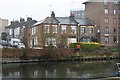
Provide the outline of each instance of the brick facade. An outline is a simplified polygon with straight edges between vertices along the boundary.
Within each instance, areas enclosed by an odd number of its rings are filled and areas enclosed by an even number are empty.
[[[70,17],[55,17],[55,13],[53,16],[51,13],[51,17],[47,17],[44,21],[40,22],[39,22],[34,25],[33,26],[31,30],[32,30],[32,35],[31,40],[32,44],[31,46],[43,48],[43,47],[48,46],[52,43],[55,47],[67,47],[67,45],[71,42],[80,42],[82,38],[87,38],[92,39],[90,38],[95,37],[94,30],[95,25],[91,22],[91,20],[84,18],[85,19],[81,18],[74,18],[74,16],[70,15]],[[82,25],[85,29],[85,32],[82,33],[81,30],[82,32]],[[91,28],[91,33],[89,33],[88,28]]]
[[[95,31],[99,41],[100,41],[101,44],[108,46],[118,46],[119,41],[120,43],[119,36],[120,38],[119,34],[120,36],[119,32],[120,30],[119,25],[118,21],[119,23],[119,18],[120,18],[118,13],[120,10],[119,5],[119,1],[118,3],[114,3],[114,1],[112,2],[105,2],[107,3],[101,2],[87,2],[83,3],[85,4],[85,16],[93,21],[96,25]],[[97,31],[99,30],[100,32]]]

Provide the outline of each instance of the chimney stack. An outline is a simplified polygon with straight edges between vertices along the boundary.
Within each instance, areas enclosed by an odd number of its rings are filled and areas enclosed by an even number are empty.
[[[55,14],[53,10],[51,13],[51,17],[54,18],[55,18]]]
[[[31,17],[27,17],[27,21],[31,21],[33,19]]]
[[[72,12],[70,12],[70,16],[69,17],[71,21],[74,20],[74,16]]]
[[[24,18],[20,18],[20,23],[23,22],[25,22],[25,19]]]

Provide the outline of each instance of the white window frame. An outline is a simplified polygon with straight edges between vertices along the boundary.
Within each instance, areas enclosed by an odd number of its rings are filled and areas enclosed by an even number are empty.
[[[107,36],[105,36],[105,43],[109,43],[109,37]]]
[[[57,33],[57,25],[52,25],[53,29],[53,33]]]
[[[53,46],[56,46],[56,38],[46,38],[45,45],[46,46],[50,45],[52,43]]]
[[[108,14],[109,13],[108,9],[103,10],[105,11],[105,14]]]
[[[88,31],[89,33],[93,33],[93,27],[88,27]]]
[[[32,27],[32,34],[33,36],[36,32],[36,27]]]
[[[71,34],[76,34],[76,26],[71,26]]]
[[[45,33],[49,33],[50,31],[50,25],[44,25],[44,31]]]
[[[61,25],[61,32],[62,34],[66,33],[66,29],[68,27],[65,25]]]
[[[105,34],[108,34],[109,32],[109,28],[107,27],[105,27]]]
[[[108,23],[109,22],[108,18],[105,18],[104,21],[104,23]]]
[[[104,5],[108,5],[108,0],[104,0]]]
[[[85,33],[85,27],[81,27],[81,33]]]
[[[34,45],[37,45],[38,43],[38,37],[34,37]]]
[[[117,10],[114,9],[113,12],[114,16],[115,14],[116,16]]]
[[[117,23],[117,22],[116,18],[113,18],[113,24],[116,25]]]

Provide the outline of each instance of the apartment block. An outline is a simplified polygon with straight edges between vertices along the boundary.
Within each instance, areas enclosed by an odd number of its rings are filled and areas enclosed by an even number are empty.
[[[73,14],[75,18],[85,18],[85,10],[79,10],[75,9],[77,10],[72,10],[69,12]]]
[[[95,2],[91,0],[85,2],[82,4],[85,4],[85,17],[86,17],[93,21],[96,25],[95,32],[97,36],[99,42],[104,45],[107,46],[118,46],[118,43],[120,43],[120,2],[116,0],[108,1],[110,0],[104,0],[100,2],[95,1],[97,2]]]

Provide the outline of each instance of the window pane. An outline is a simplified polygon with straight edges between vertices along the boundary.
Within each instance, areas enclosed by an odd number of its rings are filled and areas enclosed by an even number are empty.
[[[66,33],[66,27],[68,26],[64,25],[61,25],[62,30],[61,33]]]
[[[105,21],[103,22],[108,23],[108,18],[105,18]]]
[[[76,26],[71,26],[71,34],[76,34]]]
[[[105,33],[108,34],[109,32],[108,28],[106,26],[105,28]]]
[[[105,37],[105,43],[109,43],[109,37]]]
[[[114,8],[113,12],[114,16],[116,14],[116,10]]]
[[[48,33],[49,33],[50,29],[49,28],[50,25],[44,25],[45,27],[45,31],[43,32]]]
[[[82,27],[81,29],[81,33],[85,33],[85,27]]]
[[[105,9],[105,14],[108,14],[108,9]]]
[[[89,27],[88,30],[89,33],[93,33],[93,28]]]
[[[108,0],[104,0],[104,5],[108,5]]]
[[[53,33],[57,33],[57,25],[52,25],[53,27]]]
[[[116,22],[116,18],[113,19],[113,24],[114,24],[118,23]]]

